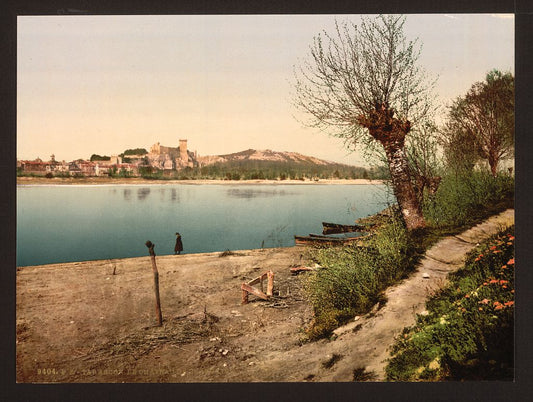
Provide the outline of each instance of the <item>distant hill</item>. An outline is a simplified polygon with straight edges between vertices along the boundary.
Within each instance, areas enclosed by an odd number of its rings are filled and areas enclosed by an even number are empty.
[[[333,178],[354,179],[362,178],[367,179],[382,179],[386,173],[372,169],[331,162],[293,152],[281,152],[269,150],[259,150],[249,149],[244,151],[225,155],[201,156],[197,158],[199,165],[199,171],[195,173],[204,178],[224,178],[232,180],[255,179],[299,179],[303,180],[320,178],[325,179]],[[195,172],[187,172],[192,177]]]
[[[199,164],[205,166],[217,163],[252,162],[250,161],[261,162],[270,162],[296,164],[315,165],[324,166],[341,165],[341,164],[330,162],[313,157],[304,155],[294,152],[283,152],[268,150],[259,150],[249,149],[247,150],[230,154],[198,157]]]

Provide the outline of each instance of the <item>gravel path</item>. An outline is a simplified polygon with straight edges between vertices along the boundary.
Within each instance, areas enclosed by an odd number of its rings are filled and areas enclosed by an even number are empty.
[[[335,331],[337,338],[333,341],[321,341],[304,345],[300,348],[281,355],[273,355],[264,360],[264,374],[270,381],[320,381],[335,382],[354,381],[354,370],[367,374],[366,380],[384,381],[386,360],[389,356],[389,348],[403,328],[415,324],[416,315],[424,310],[426,299],[434,292],[445,285],[447,275],[456,270],[462,265],[467,254],[480,242],[514,223],[514,209],[509,209],[466,231],[459,235],[443,239],[429,249],[415,272],[407,279],[398,285],[390,288],[386,292],[387,302],[384,307],[363,317],[358,317],[353,321]],[[275,364],[285,365],[285,373],[292,365],[295,374],[294,378],[282,378],[275,376]]]
[[[354,364],[376,374],[376,380],[383,380],[385,375],[384,370],[389,353],[388,348],[393,342],[395,337],[405,326],[409,326],[415,323],[416,314],[424,311],[426,298],[437,289],[442,287],[446,282],[445,278],[451,272],[456,270],[463,264],[467,253],[471,251],[478,243],[514,223],[514,210],[510,209],[456,236],[447,238],[440,241],[427,251],[426,256],[419,264],[417,271],[408,279],[397,286],[390,288],[386,293],[388,303],[363,325],[356,334],[352,332],[353,344],[348,355],[339,363],[335,370],[320,379],[324,381],[347,381],[353,379]],[[372,341],[360,343],[361,339]]]

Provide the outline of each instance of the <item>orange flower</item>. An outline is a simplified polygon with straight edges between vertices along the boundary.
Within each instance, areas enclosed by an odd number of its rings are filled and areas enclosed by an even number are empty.
[[[514,305],[514,301],[509,301],[503,304],[508,307],[509,307],[513,305]]]
[[[509,235],[508,236],[510,241],[511,239],[511,241],[515,239],[515,237],[511,235]]]
[[[512,242],[507,242],[507,245],[512,245]]]
[[[511,291],[511,293],[514,293],[515,292],[513,288]]]
[[[502,268],[503,269],[507,269],[508,268],[507,265],[503,265]]]
[[[500,310],[504,308],[504,306],[503,305],[499,305],[495,307],[495,310]]]
[[[481,307],[479,307],[478,310],[481,311],[484,309]]]
[[[492,283],[496,283],[500,282],[496,279],[492,279],[492,281],[491,279],[489,283],[494,284]]]
[[[495,254],[503,252],[500,250],[494,250],[493,253]]]
[[[509,282],[506,280],[502,280],[504,279],[500,280],[500,284],[504,284]]]
[[[510,259],[507,263],[509,265],[513,265],[514,263],[514,258]]]
[[[484,282],[483,285],[486,286],[489,284],[486,282]]]
[[[467,294],[463,297],[467,298],[471,297]]]
[[[508,287],[505,285],[503,285],[502,288],[505,289]]]
[[[487,298],[483,299],[484,300],[478,302],[478,303],[483,304],[488,304],[490,301],[490,299],[486,299]]]
[[[481,257],[477,257],[474,261],[476,261],[476,262],[481,260]]]
[[[491,248],[490,246],[490,250],[494,250],[498,247],[496,246],[492,246]]]

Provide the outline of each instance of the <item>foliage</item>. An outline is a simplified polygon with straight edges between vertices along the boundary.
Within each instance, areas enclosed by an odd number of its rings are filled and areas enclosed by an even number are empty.
[[[135,155],[144,155],[148,153],[148,151],[144,148],[136,148],[134,149],[128,149],[123,152],[120,156]]]
[[[312,118],[306,124],[321,129],[332,129],[332,135],[345,139],[347,147],[353,147],[360,142],[365,145],[374,141],[362,128],[356,118],[360,115],[369,116],[375,109],[377,104],[387,104],[396,111],[399,118],[417,123],[430,111],[430,93],[433,83],[428,83],[424,72],[417,64],[421,48],[416,41],[407,41],[403,31],[405,17],[389,15],[385,16],[381,15],[374,18],[364,18],[359,26],[350,22],[336,23],[336,32],[332,35],[325,32],[316,36],[310,50],[311,60],[295,71],[295,90],[294,105]]]
[[[450,284],[430,299],[427,304],[427,315],[418,315],[416,325],[404,330],[393,347],[392,356],[386,369],[388,379],[400,381],[429,380],[511,380],[513,376],[514,266],[514,227],[500,233],[478,247],[470,253],[463,268],[450,276]]]
[[[423,227],[425,223],[420,203],[421,197],[414,187],[412,174],[405,151],[405,140],[407,134],[429,116],[433,108],[431,94],[434,83],[428,82],[425,73],[417,64],[420,48],[415,41],[408,41],[403,31],[405,17],[391,15],[373,18],[363,18],[359,26],[352,23],[337,24],[334,36],[325,32],[315,37],[311,52],[311,60],[295,72],[295,106],[309,117],[308,126],[331,131],[332,135],[343,138],[348,148],[361,144],[368,150],[383,148],[390,174],[392,187],[408,231]],[[414,177],[418,181],[424,177]]]
[[[453,167],[464,158],[470,165],[477,157],[486,160],[491,168],[491,173],[496,176],[500,160],[514,156],[514,78],[511,73],[503,73],[497,70],[493,70],[487,74],[485,82],[475,82],[465,96],[457,98],[449,109],[448,120],[442,133],[448,161]]]
[[[110,161],[110,157],[108,156],[103,156],[96,154],[92,154],[90,158],[90,160],[91,162],[96,161]]]
[[[314,257],[322,268],[310,275],[306,287],[315,315],[314,321],[306,332],[310,340],[330,335],[335,328],[357,314],[367,313],[380,299],[381,292],[414,269],[415,263],[428,247],[443,236],[455,234],[492,214],[513,206],[514,177],[502,175],[495,178],[488,173],[475,171],[470,174],[445,176],[436,194],[431,196],[426,193],[425,212],[429,225],[424,229],[408,232],[404,228],[397,213],[389,217],[373,218],[380,223],[375,236],[363,247],[329,248],[316,250]]]
[[[493,213],[513,206],[514,188],[514,178],[509,175],[501,174],[494,178],[488,172],[478,171],[473,171],[469,173],[449,174],[444,177],[435,195],[427,198],[424,204],[424,214],[429,224],[434,227],[464,226],[483,218]]]
[[[166,173],[166,176],[153,167],[139,167],[141,177],[151,179],[210,179],[233,180],[280,180],[291,179],[295,180],[328,179],[336,178],[345,179],[381,179],[386,178],[386,173],[381,169],[369,169],[339,164],[318,165],[313,163],[281,162],[268,161],[232,161],[192,168],[188,167],[182,170]]]
[[[382,300],[381,294],[384,289],[404,276],[413,265],[415,247],[410,244],[410,238],[398,215],[387,218],[387,221],[375,235],[366,242],[365,247],[324,248],[315,250],[314,258],[321,267],[310,275],[306,283],[306,290],[314,310],[315,319],[313,325],[308,328],[307,335],[310,340],[330,335],[334,329],[356,315],[368,312],[371,307]]]

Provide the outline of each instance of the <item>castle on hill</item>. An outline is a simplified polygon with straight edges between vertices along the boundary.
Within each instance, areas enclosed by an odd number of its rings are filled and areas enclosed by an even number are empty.
[[[164,170],[180,170],[187,167],[193,168],[199,166],[197,158],[197,152],[192,152],[187,149],[187,139],[179,139],[179,147],[172,147],[162,146],[159,142],[155,144],[150,148],[150,152],[146,155],[148,159],[149,164],[153,167]]]

